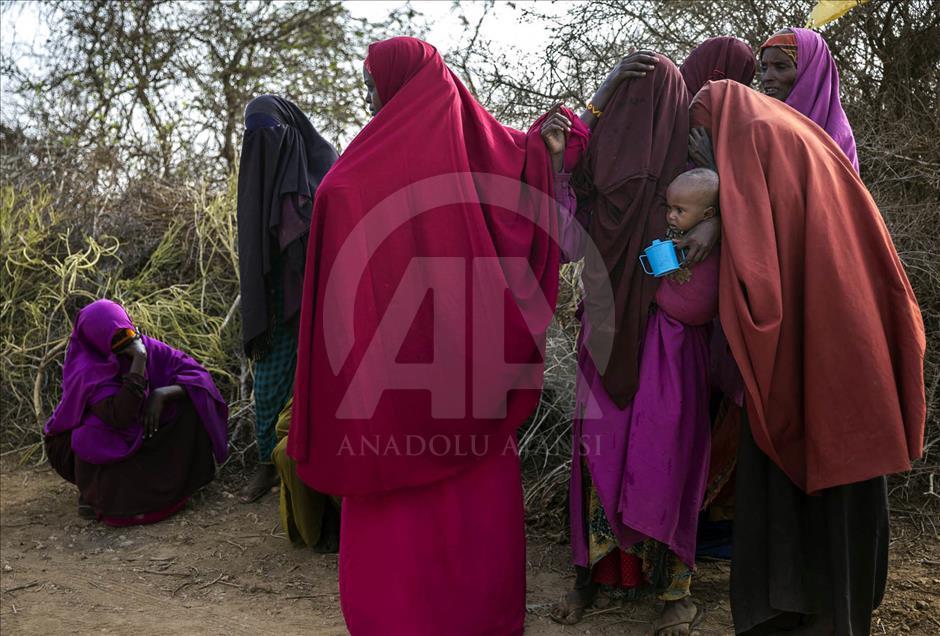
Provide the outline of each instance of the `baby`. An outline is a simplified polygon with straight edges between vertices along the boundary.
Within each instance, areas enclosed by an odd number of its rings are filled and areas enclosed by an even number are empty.
[[[670,184],[666,192],[667,211],[666,220],[668,225],[667,239],[679,239],[694,227],[703,221],[712,218],[717,214],[718,206],[719,177],[717,173],[707,168],[696,168],[678,175]],[[684,266],[667,277],[679,283],[687,282],[691,276],[691,270]]]

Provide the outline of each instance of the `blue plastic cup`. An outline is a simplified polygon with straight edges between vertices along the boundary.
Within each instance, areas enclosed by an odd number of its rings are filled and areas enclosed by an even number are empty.
[[[662,241],[655,238],[650,245],[644,250],[644,254],[638,257],[645,273],[657,277],[661,277],[679,269],[681,265],[685,260],[685,251],[681,250],[681,262],[674,243],[670,240]]]

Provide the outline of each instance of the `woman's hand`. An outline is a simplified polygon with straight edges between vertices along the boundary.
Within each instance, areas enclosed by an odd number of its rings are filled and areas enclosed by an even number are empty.
[[[717,172],[717,165],[715,161],[712,143],[709,134],[705,128],[697,127],[690,130],[688,149],[689,157],[698,167],[707,168]]]
[[[685,263],[689,266],[699,263],[708,257],[720,237],[721,223],[719,217],[712,217],[699,223],[694,227],[680,240],[676,240],[677,248],[686,250]]]
[[[144,409],[143,421],[144,433],[145,439],[154,437],[159,427],[161,415],[167,399],[167,387],[160,387],[151,391],[146,405]]]
[[[648,73],[653,71],[658,61],[656,53],[650,50],[639,50],[630,53],[621,60],[609,73],[605,83],[610,85],[610,88],[615,88],[622,82],[627,79],[645,77]]]
[[[146,360],[147,356],[147,351],[141,339],[137,337],[126,345],[119,353],[119,355],[123,355],[134,358],[140,357]]]
[[[148,356],[146,348],[141,338],[138,336],[121,350],[118,355],[124,355],[130,357],[131,361],[129,372],[146,377],[147,369],[147,360]]]
[[[567,138],[571,130],[571,121],[563,114],[559,112],[554,112],[544,121],[541,127],[541,136],[548,150],[552,156],[553,165],[557,173],[563,168],[563,156],[567,143]]]
[[[606,79],[591,98],[591,105],[599,111],[604,111],[611,97],[617,88],[624,80],[645,77],[648,73],[653,71],[658,61],[657,56],[652,50],[638,50],[630,53],[621,60],[609,73]],[[592,129],[598,118],[589,110],[585,110],[581,115],[581,120]]]
[[[168,385],[151,390],[147,403],[144,409],[143,421],[145,438],[149,438],[154,436],[158,430],[163,409],[166,403],[170,401],[182,399],[187,396],[186,390],[180,385]]]

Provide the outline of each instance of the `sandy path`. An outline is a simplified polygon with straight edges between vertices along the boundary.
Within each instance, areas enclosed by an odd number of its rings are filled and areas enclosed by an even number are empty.
[[[277,528],[276,498],[271,495],[255,505],[239,505],[232,494],[240,484],[222,481],[205,489],[185,511],[163,524],[117,530],[77,518],[75,489],[47,469],[21,468],[4,461],[0,478],[0,630],[4,634],[256,634],[260,633],[346,635],[339,606],[336,557],[292,547]],[[940,539],[909,524],[895,524],[889,599],[876,618],[875,633],[940,633]],[[567,547],[545,536],[529,536],[527,634],[559,634],[624,635],[640,634],[655,610],[650,601],[601,610],[578,626],[560,627],[546,617],[552,602],[571,584]],[[731,632],[726,596],[728,564],[701,563],[694,591],[706,610],[705,633],[726,634]]]

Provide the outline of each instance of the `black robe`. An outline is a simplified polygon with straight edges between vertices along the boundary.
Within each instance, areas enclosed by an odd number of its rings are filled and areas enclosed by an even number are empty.
[[[332,146],[319,135],[307,117],[291,101],[272,95],[263,95],[252,100],[246,108],[244,137],[239,171],[237,217],[243,344],[246,354],[256,358],[265,353],[276,319],[295,332],[301,299],[309,230],[315,192],[323,178],[338,156]],[[283,294],[283,307],[274,307],[274,283],[272,279],[275,269],[279,269]]]
[[[736,634],[752,635],[785,633],[796,629],[801,634],[822,634],[840,636],[869,636],[872,614],[883,599],[887,576],[889,533],[887,486],[885,476],[824,490],[814,497],[802,492],[755,444],[745,417],[738,456],[731,583],[731,605]]]

